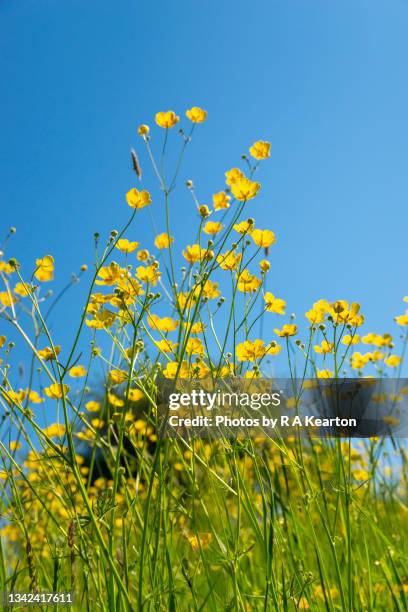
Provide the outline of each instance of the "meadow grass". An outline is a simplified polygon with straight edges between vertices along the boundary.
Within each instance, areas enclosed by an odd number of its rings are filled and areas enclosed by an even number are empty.
[[[202,204],[191,179],[186,184],[197,219],[197,233],[183,251],[183,268],[172,237],[173,195],[179,186],[183,160],[198,126],[206,120],[206,112],[196,107],[186,112],[190,127],[175,133],[180,119],[171,111],[156,114],[157,132],[153,137],[145,124],[138,131],[158,183],[158,197],[164,204],[163,232],[155,237],[155,255],[134,239],[134,222],[141,209],[156,203],[149,190],[133,188],[125,195],[131,216],[122,231],[112,231],[106,242],[95,234],[95,263],[86,299],[71,346],[61,347],[51,333],[52,314],[72,283],[53,296],[46,290],[53,279],[55,262],[50,254],[39,258],[29,278],[16,258],[0,259],[0,272],[4,287],[0,294],[2,326],[7,324],[12,339],[1,335],[1,402],[3,409],[0,449],[1,523],[0,576],[2,592],[74,592],[76,610],[406,610],[408,593],[407,546],[407,482],[405,441],[397,438],[320,439],[309,436],[269,437],[171,438],[161,436],[156,396],[158,380],[210,379],[271,377],[278,359],[292,380],[371,376],[400,378],[407,341],[408,312],[395,318],[395,338],[389,334],[359,333],[365,321],[357,302],[318,300],[307,313],[303,324],[286,314],[286,302],[266,289],[274,232],[257,228],[254,219],[245,217],[247,202],[260,197],[260,184],[254,180],[262,161],[270,156],[270,144],[259,140],[242,159],[247,173],[235,167],[226,173],[226,188],[212,195],[212,206]],[[19,389],[17,353],[20,343],[30,349],[26,379]],[[179,136],[181,147],[169,173],[169,148]],[[133,169],[141,180],[141,165],[136,153],[132,152]],[[97,384],[97,373],[103,371],[103,383]],[[408,391],[404,386],[397,404]],[[295,410],[300,398],[292,397]]]

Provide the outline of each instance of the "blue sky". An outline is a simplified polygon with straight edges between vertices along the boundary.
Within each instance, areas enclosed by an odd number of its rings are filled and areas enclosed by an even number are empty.
[[[405,309],[401,299],[407,292],[407,186],[406,154],[408,138],[406,59],[408,55],[408,2],[401,0],[309,0],[214,1],[143,2],[94,0],[0,0],[0,70],[2,75],[0,161],[1,221],[3,235],[12,224],[18,228],[7,255],[18,257],[28,274],[36,257],[52,252],[56,261],[56,287],[61,287],[83,262],[93,264],[93,232],[104,234],[123,225],[129,213],[123,194],[136,183],[129,162],[129,148],[134,145],[140,154],[147,188],[153,181],[136,128],[142,121],[152,125],[155,111],[171,108],[181,114],[195,103],[208,110],[208,123],[198,130],[180,180],[192,178],[204,203],[223,186],[223,171],[240,163],[240,156],[257,138],[273,142],[272,157],[261,170],[262,196],[251,204],[258,226],[272,228],[279,238],[271,253],[270,289],[287,300],[289,311],[302,315],[318,298],[359,300],[368,322],[367,330],[396,332],[392,317]],[[54,328],[63,345],[72,338],[83,300],[84,286],[77,286],[54,312]],[[172,208],[177,245],[181,248],[197,222],[190,198],[181,188]],[[129,236],[149,246],[152,234],[145,211]],[[155,218],[161,218],[161,204],[156,202]]]

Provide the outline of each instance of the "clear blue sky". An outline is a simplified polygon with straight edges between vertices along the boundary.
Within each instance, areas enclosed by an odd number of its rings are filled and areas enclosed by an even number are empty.
[[[273,228],[279,240],[272,250],[269,288],[287,300],[289,309],[302,315],[317,298],[360,300],[372,331],[396,331],[391,318],[405,309],[401,299],[408,291],[407,282],[408,4],[407,0],[289,0],[177,2],[82,0],[0,0],[1,139],[0,150],[1,233],[13,224],[18,230],[8,255],[17,256],[28,273],[36,257],[52,252],[56,260],[56,286],[60,286],[84,262],[93,262],[93,231],[105,233],[122,225],[130,212],[122,196],[135,182],[129,163],[129,147],[137,146],[145,171],[147,187],[152,178],[135,128],[143,121],[152,124],[155,111],[172,108],[180,114],[196,103],[209,111],[208,123],[197,132],[182,179],[193,178],[204,202],[223,186],[223,172],[241,161],[239,157],[256,138],[273,142],[272,157],[259,175],[263,186],[262,196],[252,204],[257,226]],[[83,288],[77,287],[55,312],[54,325],[62,342],[70,340],[82,304]],[[183,192],[174,204],[174,216],[181,220],[175,232],[179,247],[196,221],[190,200]],[[151,233],[146,212],[129,238],[148,241]]]

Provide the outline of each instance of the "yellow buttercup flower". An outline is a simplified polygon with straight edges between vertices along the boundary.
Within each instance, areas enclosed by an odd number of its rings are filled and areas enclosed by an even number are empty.
[[[237,269],[242,259],[242,253],[237,253],[232,250],[219,255],[217,258],[217,261],[222,270],[233,270]]]
[[[202,532],[197,535],[188,536],[188,540],[194,552],[196,552],[202,549],[207,549],[212,541],[212,533],[206,533]]]
[[[211,299],[215,299],[219,297],[220,296],[220,292],[218,288],[219,284],[218,282],[214,282],[210,280],[207,280],[204,285],[202,291],[202,295],[206,298]]]
[[[26,391],[29,401],[35,404],[40,404],[44,402],[44,398],[41,397],[37,391],[28,389]]]
[[[93,319],[86,319],[85,323],[88,327],[96,329],[102,329],[111,327],[115,321],[116,317],[115,313],[105,309],[99,312],[95,313]]]
[[[317,378],[324,379],[333,378],[334,374],[333,372],[327,369],[323,369],[321,370],[317,370]]]
[[[274,331],[279,337],[284,337],[288,338],[288,337],[296,335],[298,331],[297,325],[293,324],[284,324],[281,330],[275,328]]]
[[[131,188],[126,194],[126,199],[129,206],[135,209],[140,209],[150,204],[151,204],[151,198],[150,193],[146,190],[142,190],[140,191],[135,188]]]
[[[224,227],[224,225],[220,222],[218,222],[208,221],[204,227],[203,230],[206,234],[213,235],[215,235],[221,231]]]
[[[56,437],[60,437],[64,435],[66,430],[65,426],[62,424],[55,423],[43,429],[43,433],[47,436],[51,438]]]
[[[204,110],[199,107],[195,106],[185,112],[188,119],[194,123],[202,123],[206,120],[208,112]]]
[[[14,288],[14,293],[22,297],[24,297],[28,296],[32,293],[33,289],[31,285],[21,282],[16,283],[16,284]]]
[[[249,151],[252,157],[258,160],[265,159],[270,157],[270,152],[271,144],[266,141],[257,141],[250,147]]]
[[[242,292],[247,293],[255,292],[261,285],[262,281],[254,275],[250,273],[248,269],[244,269],[238,276],[238,281],[237,286],[238,290]]]
[[[150,256],[150,254],[148,250],[147,249],[143,249],[138,252],[136,257],[137,257],[138,260],[143,262],[148,260]]]
[[[226,172],[225,173],[226,180],[226,184],[231,187],[234,184],[245,177],[244,173],[239,169],[237,168],[232,168],[232,169]]]
[[[55,359],[59,355],[61,347],[59,345],[55,345],[53,350],[49,347],[47,346],[43,349],[38,350],[38,356],[45,361],[49,361]]]
[[[206,205],[200,205],[198,209],[198,211],[201,217],[204,218],[210,216],[211,212],[208,206]]]
[[[95,401],[91,400],[92,401],[88,401],[85,405],[85,408],[90,412],[98,412],[101,410],[101,406],[100,402]]]
[[[11,389],[10,389],[5,392],[3,390],[2,393],[5,397],[6,400],[11,404],[18,404],[23,402],[26,398],[26,392],[22,389],[18,390],[20,391],[15,391]]]
[[[323,340],[320,345],[315,345],[314,347],[314,351],[319,354],[325,354],[333,352],[334,348],[334,343],[329,343],[328,341],[324,340]]]
[[[109,381],[112,385],[116,385],[121,384],[126,381],[128,377],[128,373],[126,371],[118,369],[114,369],[110,371],[109,370],[108,378],[109,376]]]
[[[354,336],[350,335],[351,334],[346,334],[342,339],[342,343],[345,345],[354,345],[359,344],[360,340],[360,336],[358,334],[354,334]]]
[[[177,376],[179,378],[189,378],[189,369],[187,361],[183,360],[180,365],[177,361],[167,363],[166,367],[163,371],[163,376],[166,378],[173,379]]]
[[[254,229],[254,224],[252,218],[251,220],[243,221],[237,224],[234,224],[233,227],[234,230],[243,235],[244,234],[251,234],[251,233]]]
[[[353,369],[357,369],[359,370],[364,368],[372,359],[372,355],[370,352],[368,353],[363,354],[359,352],[355,352],[351,355],[350,362],[351,366]]]
[[[165,112],[158,112],[155,117],[156,124],[160,127],[167,129],[169,129],[173,127],[179,122],[180,118],[172,111],[167,111]]]
[[[204,249],[197,244],[188,245],[182,253],[184,258],[191,264],[204,260],[209,260],[214,257],[214,253],[209,249]]]
[[[61,385],[57,383],[53,383],[48,387],[43,389],[45,393],[49,398],[54,399],[60,399],[67,394],[69,390],[69,386],[65,384]]]
[[[2,272],[5,274],[10,274],[14,272],[15,270],[15,268],[8,263],[4,261],[0,261],[0,272]]]
[[[259,262],[259,266],[262,272],[266,272],[269,271],[270,267],[270,263],[268,260],[264,259]]]
[[[362,343],[379,347],[388,346],[392,343],[393,339],[391,335],[387,334],[381,335],[382,334],[369,333],[362,337]]]
[[[285,314],[286,303],[283,299],[277,298],[270,292],[266,292],[264,295],[265,306],[265,310],[281,315]]]
[[[146,136],[148,135],[150,130],[149,126],[145,124],[141,124],[138,128],[138,134],[141,136]]]
[[[128,273],[126,269],[120,267],[116,262],[112,262],[107,266],[101,267],[98,273],[98,277],[101,277],[95,281],[95,285],[112,285],[116,283],[124,276]]]
[[[1,292],[0,293],[0,302],[3,306],[7,307],[11,307],[13,304],[17,303],[18,299],[17,297],[7,291],[3,291]]]
[[[398,325],[403,326],[408,326],[408,310],[406,310],[405,314],[395,317],[395,319]]]
[[[78,366],[73,366],[69,371],[69,375],[74,378],[78,378],[86,376],[87,372],[87,369],[82,365],[76,365]]]
[[[45,282],[53,280],[54,272],[54,260],[51,255],[47,255],[42,258],[36,260],[36,267],[35,276],[40,282]]]
[[[197,334],[202,333],[205,331],[206,325],[205,325],[201,322],[196,322],[194,323],[184,323],[184,327],[188,330],[190,334]]]
[[[390,355],[385,361],[386,365],[390,367],[397,367],[401,362],[401,357],[394,355]]]
[[[139,401],[144,398],[144,394],[140,389],[134,388],[133,389],[129,389],[128,395],[128,399],[131,401],[135,402]]]
[[[157,330],[164,332],[169,332],[174,331],[179,327],[179,322],[171,317],[164,317],[160,318],[155,314],[150,314],[147,320],[150,327]]]
[[[200,339],[201,338],[196,337],[194,338],[190,338],[187,340],[186,347],[186,353],[192,355],[196,355],[203,356],[204,354],[204,347]]]
[[[247,340],[241,343],[236,346],[236,354],[238,361],[247,361],[252,362],[265,356],[267,350],[264,344],[264,341],[260,339],[257,339],[254,341]]]
[[[238,201],[245,202],[255,198],[261,186],[260,183],[252,181],[245,177],[244,177],[235,182],[231,186],[231,191],[234,196]]]
[[[161,249],[165,249],[169,248],[172,243],[174,242],[174,238],[167,233],[166,232],[157,235],[154,242],[156,248]]]
[[[124,406],[125,404],[124,400],[118,397],[113,393],[112,392],[108,392],[107,396],[109,404],[110,404],[115,407],[119,408]]]
[[[172,352],[174,353],[177,349],[178,343],[172,341],[168,339],[163,339],[155,342],[156,345],[161,352],[165,353]]]
[[[276,238],[274,232],[267,230],[254,229],[251,233],[251,237],[256,245],[260,247],[264,247],[265,248],[270,246],[276,242]]]
[[[229,195],[226,194],[226,192],[222,191],[213,195],[212,197],[214,209],[215,211],[229,208],[231,199]]]
[[[132,242],[127,239],[119,239],[115,245],[116,248],[122,252],[128,254],[134,251],[138,248],[139,244],[139,242],[135,241]]]
[[[156,265],[152,264],[147,266],[139,266],[136,271],[137,278],[143,282],[148,283],[154,286],[156,285],[161,276],[161,273]]]

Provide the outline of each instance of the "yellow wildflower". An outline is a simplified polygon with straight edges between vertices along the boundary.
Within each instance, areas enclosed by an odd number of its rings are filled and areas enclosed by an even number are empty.
[[[43,433],[47,436],[51,438],[56,437],[60,437],[64,435],[66,430],[65,426],[62,424],[55,423],[43,429]]]
[[[156,124],[160,127],[165,129],[169,129],[175,126],[179,122],[180,118],[172,111],[167,111],[165,112],[158,112],[155,117]]]
[[[138,279],[145,283],[149,283],[154,286],[156,285],[161,276],[161,272],[158,270],[158,266],[154,264],[146,266],[139,266],[136,271],[136,275]]]
[[[323,369],[321,370],[317,370],[317,378],[322,379],[326,379],[333,378],[334,374],[333,372],[327,369]]]
[[[78,378],[86,376],[87,372],[86,368],[82,365],[78,365],[73,367],[69,370],[69,375],[74,378]]]
[[[163,339],[155,342],[156,345],[161,352],[165,353],[172,352],[174,353],[177,349],[178,343],[172,341],[168,339]]]
[[[155,239],[154,243],[157,249],[165,249],[169,248],[172,243],[174,242],[174,238],[167,233],[165,231],[164,233],[158,234]]]
[[[231,199],[229,195],[228,195],[223,191],[222,191],[213,195],[212,197],[214,209],[215,211],[229,208]]]
[[[31,285],[26,283],[20,282],[16,283],[16,284],[14,288],[14,292],[20,296],[23,297],[29,296],[32,293],[33,289]]]
[[[396,355],[391,355],[385,360],[385,364],[390,367],[397,367],[401,362],[401,357],[400,357]]]
[[[274,313],[283,315],[285,312],[286,303],[283,299],[277,298],[270,292],[266,292],[264,295],[265,306],[265,310],[269,311]]]
[[[245,293],[249,293],[257,291],[260,286],[262,281],[254,275],[250,273],[248,269],[244,269],[238,276],[238,281],[237,286],[238,290]]]
[[[257,141],[250,147],[249,151],[252,157],[258,160],[265,159],[270,157],[270,152],[271,144],[266,141]]]
[[[232,250],[219,255],[217,258],[217,261],[220,267],[224,270],[233,270],[237,269],[242,259],[242,253],[236,253]]]
[[[179,321],[176,320],[170,317],[165,317],[161,318],[154,314],[150,314],[147,320],[150,327],[157,330],[164,332],[168,332],[175,331],[179,325]]]
[[[122,383],[126,381],[128,377],[128,373],[126,371],[117,369],[113,369],[108,373],[109,380],[112,385],[117,385]]]
[[[116,314],[106,309],[99,312],[95,313],[93,319],[86,319],[85,322],[87,326],[91,328],[98,329],[108,328],[112,326],[116,318]]]
[[[149,126],[145,124],[141,124],[138,128],[138,135],[142,136],[146,136],[148,135],[150,130]]]
[[[288,337],[296,335],[298,331],[297,325],[293,324],[284,324],[281,330],[275,328],[274,331],[279,337],[284,337],[288,338]]]
[[[195,106],[185,112],[188,119],[190,119],[191,122],[196,123],[202,123],[206,120],[207,116],[207,111],[204,110],[199,107]]]
[[[10,293],[6,291],[2,291],[4,292],[0,292],[0,302],[2,305],[6,307],[10,307],[18,301],[17,297]]]
[[[61,348],[59,345],[55,345],[54,350],[51,348],[47,346],[43,349],[38,350],[38,354],[42,360],[47,361],[54,360],[60,353]]]
[[[234,230],[241,234],[249,234],[253,231],[254,227],[254,223],[252,219],[244,221],[242,221],[237,224],[234,224],[233,227]]]
[[[121,268],[116,262],[112,262],[107,266],[101,267],[98,273],[98,277],[101,277],[95,281],[95,285],[112,285],[118,282],[123,276],[127,274],[126,270]]]
[[[166,367],[163,371],[163,376],[166,378],[173,379],[177,376],[179,378],[189,378],[189,370],[188,366],[187,361],[183,360],[180,365],[178,361],[168,362]]]
[[[53,383],[48,387],[43,389],[45,393],[49,398],[54,399],[60,399],[67,394],[69,390],[69,386],[65,384],[61,385],[57,383]]]
[[[334,347],[334,343],[329,343],[328,341],[324,340],[323,340],[320,345],[315,345],[314,347],[314,351],[319,354],[325,354],[330,353],[333,351]]]
[[[260,339],[257,339],[254,341],[247,340],[241,343],[236,346],[236,354],[238,361],[248,361],[252,362],[265,356],[266,350],[264,343],[264,341]]]
[[[126,198],[128,205],[132,208],[136,209],[140,209],[150,204],[151,204],[151,198],[150,193],[146,190],[142,190],[140,191],[135,188],[131,188],[126,194]]]
[[[208,221],[204,227],[203,230],[206,234],[213,235],[215,235],[221,231],[224,227],[223,223],[218,222]]]
[[[204,354],[204,347],[200,339],[201,338],[196,337],[194,338],[190,338],[187,340],[186,349],[186,353],[192,355],[196,355],[203,356]]]
[[[47,255],[42,258],[36,260],[36,266],[35,277],[40,281],[44,282],[51,281],[54,275],[54,260],[51,255]]]
[[[94,401],[90,400],[92,401],[88,401],[85,405],[85,408],[90,412],[99,412],[101,408],[101,406],[100,402]]]
[[[138,248],[139,244],[139,242],[135,241],[132,242],[127,239],[119,239],[115,245],[116,248],[122,252],[128,254],[134,251]]]
[[[354,334],[353,336],[349,334],[346,334],[342,339],[342,343],[345,345],[354,345],[359,344],[360,340],[360,336],[358,334]]]
[[[274,232],[267,230],[254,229],[251,233],[251,236],[254,242],[257,246],[266,248],[270,246],[276,242],[276,238]]]
[[[138,252],[137,256],[136,256],[138,260],[143,262],[148,260],[149,256],[150,256],[149,252],[147,249],[143,249]]]
[[[212,541],[212,534],[210,533],[202,532],[197,535],[188,536],[188,540],[194,552],[196,552],[202,549],[207,549]]]
[[[257,194],[261,186],[260,183],[252,181],[245,177],[244,177],[235,182],[231,186],[231,191],[236,199],[239,201],[244,202],[248,201],[254,198]]]
[[[240,170],[237,168],[232,168],[232,169],[228,171],[225,173],[226,179],[226,184],[231,187],[234,184],[238,181],[245,177],[244,173]]]

